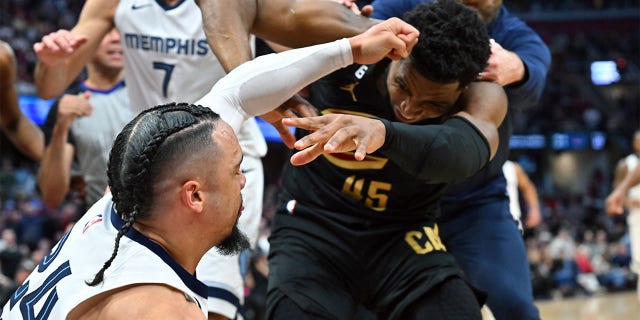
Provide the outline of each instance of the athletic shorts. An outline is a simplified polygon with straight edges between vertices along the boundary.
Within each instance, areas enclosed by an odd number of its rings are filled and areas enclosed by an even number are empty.
[[[380,224],[376,227],[342,225],[328,220],[322,210],[309,208],[285,199],[280,205],[272,223],[269,256],[269,284],[267,300],[267,313],[269,318],[276,304],[285,296],[289,298],[313,318],[340,319],[351,319],[359,303],[370,309],[384,319],[393,319],[401,317],[403,311],[416,300],[449,277],[463,277],[462,272],[439,239],[437,226],[431,219],[411,224],[391,223]]]
[[[206,253],[196,268],[196,275],[198,279],[209,287],[208,305],[209,312],[221,314],[230,319],[235,319],[244,302],[244,274],[245,270],[241,270],[239,255],[227,256],[220,255],[214,247]],[[241,164],[241,169],[246,177],[246,184],[242,191],[244,209],[238,223],[238,228],[247,235],[253,248],[257,240],[259,224],[262,216],[262,204],[264,184],[263,168],[261,159],[245,155]]]

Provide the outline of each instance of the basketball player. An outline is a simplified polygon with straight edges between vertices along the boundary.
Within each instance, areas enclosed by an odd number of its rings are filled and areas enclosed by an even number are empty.
[[[492,83],[471,83],[483,69],[489,56],[489,39],[481,21],[473,11],[452,0],[435,2],[417,7],[403,18],[420,30],[420,39],[408,59],[372,65],[352,65],[311,84],[309,100],[324,116],[286,120],[284,124],[297,126],[313,133],[297,141],[295,147],[300,150],[283,171],[283,189],[271,231],[269,260],[268,319],[352,319],[359,303],[373,310],[380,319],[477,319],[481,318],[479,305],[454,260],[440,240],[435,220],[438,214],[438,203],[448,184],[464,180],[484,166],[498,148],[497,128],[505,115],[507,104],[502,87]]]
[[[478,80],[495,82],[503,86],[509,101],[509,111],[499,130],[501,143],[496,157],[479,172],[465,181],[451,186],[442,200],[441,233],[443,240],[474,285],[488,293],[487,304],[497,320],[526,319],[540,319],[532,294],[530,270],[523,238],[511,216],[502,165],[509,155],[508,143],[513,129],[513,111],[532,107],[536,105],[544,88],[546,76],[551,62],[551,56],[548,48],[538,34],[517,17],[511,14],[503,4],[503,0],[457,0],[475,11],[482,20],[491,38],[491,54],[487,66],[478,76]],[[373,10],[372,17],[382,19],[394,16],[401,16],[415,6],[432,0],[376,0],[372,2]],[[492,272],[488,270],[508,270],[508,272]]]
[[[640,167],[639,163],[640,159],[640,129],[634,133],[633,140],[633,147],[634,153],[630,154],[618,162],[615,172],[613,185],[615,188],[606,199],[606,208],[608,213],[612,215],[624,213],[623,204],[627,207],[629,211],[627,218],[628,231],[631,243],[631,255],[632,259],[631,268],[633,272],[640,275],[640,186],[637,185],[640,180],[635,177],[640,177]],[[640,277],[639,277],[637,290],[638,294],[638,299],[640,302]]]
[[[22,113],[19,107],[18,96],[16,85],[16,79],[17,67],[15,57],[12,48],[5,41],[0,41],[0,129],[21,153],[34,160],[39,161],[43,155],[44,149],[44,139],[41,130]]]
[[[240,167],[242,152],[234,134],[248,117],[266,112],[282,103],[294,93],[320,77],[355,62],[372,63],[386,56],[396,59],[407,56],[419,34],[414,28],[398,19],[391,19],[356,37],[261,58],[241,66],[220,81],[203,99],[202,103],[226,113],[230,123],[218,120],[218,115],[207,108],[185,104],[161,105],[143,112],[127,125],[117,137],[109,159],[109,184],[112,192],[99,201],[62,239],[14,294],[3,310],[2,319],[50,318],[69,319],[147,319],[168,318],[204,319],[207,315],[207,287],[193,277],[199,259],[216,244],[219,251],[228,254],[236,253],[248,244],[236,226],[242,206],[241,190],[246,182]],[[290,81],[270,81],[277,75],[284,77]]]
[[[523,232],[522,217],[522,211],[520,205],[520,192],[528,210],[527,212],[525,228],[535,228],[541,221],[538,194],[535,186],[521,166],[516,162],[507,159],[503,165],[502,169],[507,183],[507,191],[509,199],[509,210],[514,220],[516,221],[521,232]]]
[[[43,97],[57,96],[78,74],[80,67],[97,47],[97,41],[115,24],[123,38],[125,61],[125,71],[132,108],[137,112],[149,106],[172,101],[194,101],[202,97],[224,73],[224,69],[230,70],[251,57],[251,49],[234,56],[234,61],[221,66],[209,47],[226,43],[231,35],[222,33],[209,38],[208,44],[202,29],[202,16],[211,17],[215,12],[207,5],[201,13],[193,1],[166,0],[162,1],[142,0],[90,0],[85,3],[77,24],[71,31],[61,30],[43,38],[34,48],[40,59],[35,75],[38,92]],[[323,34],[346,34],[350,36],[364,31],[371,23],[365,24],[366,19],[357,16],[338,4],[305,1],[287,21],[292,26],[288,29],[307,30],[306,34],[295,37],[297,44],[314,44],[323,41]],[[250,118],[239,133],[239,140],[245,154],[242,169],[247,175],[247,184],[243,191],[246,199],[245,210],[240,222],[240,228],[245,231],[254,245],[257,235],[261,212],[263,189],[263,171],[261,157],[266,153],[266,144],[254,120]],[[243,281],[237,257],[222,257],[212,252],[203,259],[198,272],[200,278],[210,286],[210,306],[212,311],[228,318],[235,318],[243,298]],[[286,141],[294,141],[293,135],[280,123],[278,115],[264,118],[275,126]],[[265,25],[257,24],[256,29],[279,33],[281,29],[269,29],[275,18],[281,20],[282,16],[271,16],[272,20],[264,19]],[[293,104],[298,114],[303,115],[315,114],[307,104]],[[236,38],[248,47],[249,34]],[[225,2],[225,6],[234,6],[244,1]],[[323,18],[316,18],[318,10],[323,13]],[[357,30],[358,32],[345,32],[341,30]],[[351,25],[356,23],[360,26],[354,29]],[[280,2],[292,3],[290,1],[276,0]],[[273,6],[262,6],[265,10]],[[356,17],[352,21],[345,17]],[[193,77],[194,73],[203,76]]]

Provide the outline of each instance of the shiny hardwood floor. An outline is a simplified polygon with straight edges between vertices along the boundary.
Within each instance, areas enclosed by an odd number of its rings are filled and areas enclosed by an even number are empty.
[[[544,320],[640,320],[640,305],[636,291],[628,291],[620,293],[611,293],[604,295],[549,301],[540,301],[536,303],[540,311],[541,318]]]
[[[612,293],[588,297],[543,301],[537,301],[536,304],[539,308],[540,314],[542,320],[640,320],[640,304],[636,291],[628,291],[620,293]],[[483,320],[496,320],[487,308],[483,308],[482,312],[483,316]]]

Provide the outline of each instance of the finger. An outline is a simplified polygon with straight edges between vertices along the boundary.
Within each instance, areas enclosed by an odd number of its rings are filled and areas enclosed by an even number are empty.
[[[291,131],[283,124],[279,124],[281,125],[274,125],[280,136],[282,141],[287,147],[291,149],[294,148],[294,145],[296,141],[295,137]]]
[[[43,46],[43,50],[47,50],[54,53],[58,52],[62,50],[66,50],[65,47],[65,41],[60,42],[49,36],[45,36],[42,40]]]
[[[365,17],[370,17],[373,12],[374,9],[373,6],[369,5],[365,5],[361,10],[360,14]]]
[[[368,140],[365,136],[364,138],[353,141],[356,145],[356,149],[355,154],[354,156],[356,160],[360,161],[366,158],[367,152]]]
[[[75,36],[74,36],[71,42],[71,46],[72,46],[74,50],[78,48],[82,45],[88,41],[88,37],[83,35],[77,35]]]
[[[44,48],[44,44],[41,42],[36,42],[38,43],[34,43],[33,48],[34,52],[37,54],[41,52]]]
[[[311,117],[318,116],[319,114],[317,109],[311,105],[309,104],[301,104],[298,109],[298,114],[302,117]]]
[[[302,129],[312,131],[316,130],[326,124],[323,117],[316,117],[294,118],[288,117],[290,118],[283,118],[282,123],[286,126],[293,126]]]
[[[323,153],[323,145],[318,144],[298,152],[291,156],[290,163],[295,166],[298,166],[306,164],[314,160]]]

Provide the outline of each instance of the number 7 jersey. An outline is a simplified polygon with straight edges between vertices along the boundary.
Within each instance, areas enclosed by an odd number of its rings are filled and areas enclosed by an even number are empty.
[[[194,1],[182,1],[172,7],[165,6],[162,1],[148,0],[120,0],[115,16],[115,24],[119,31],[124,50],[126,77],[132,107],[136,113],[158,104],[170,102],[194,102],[206,94],[211,88],[225,73],[219,62],[208,44],[203,28],[201,12]]]

